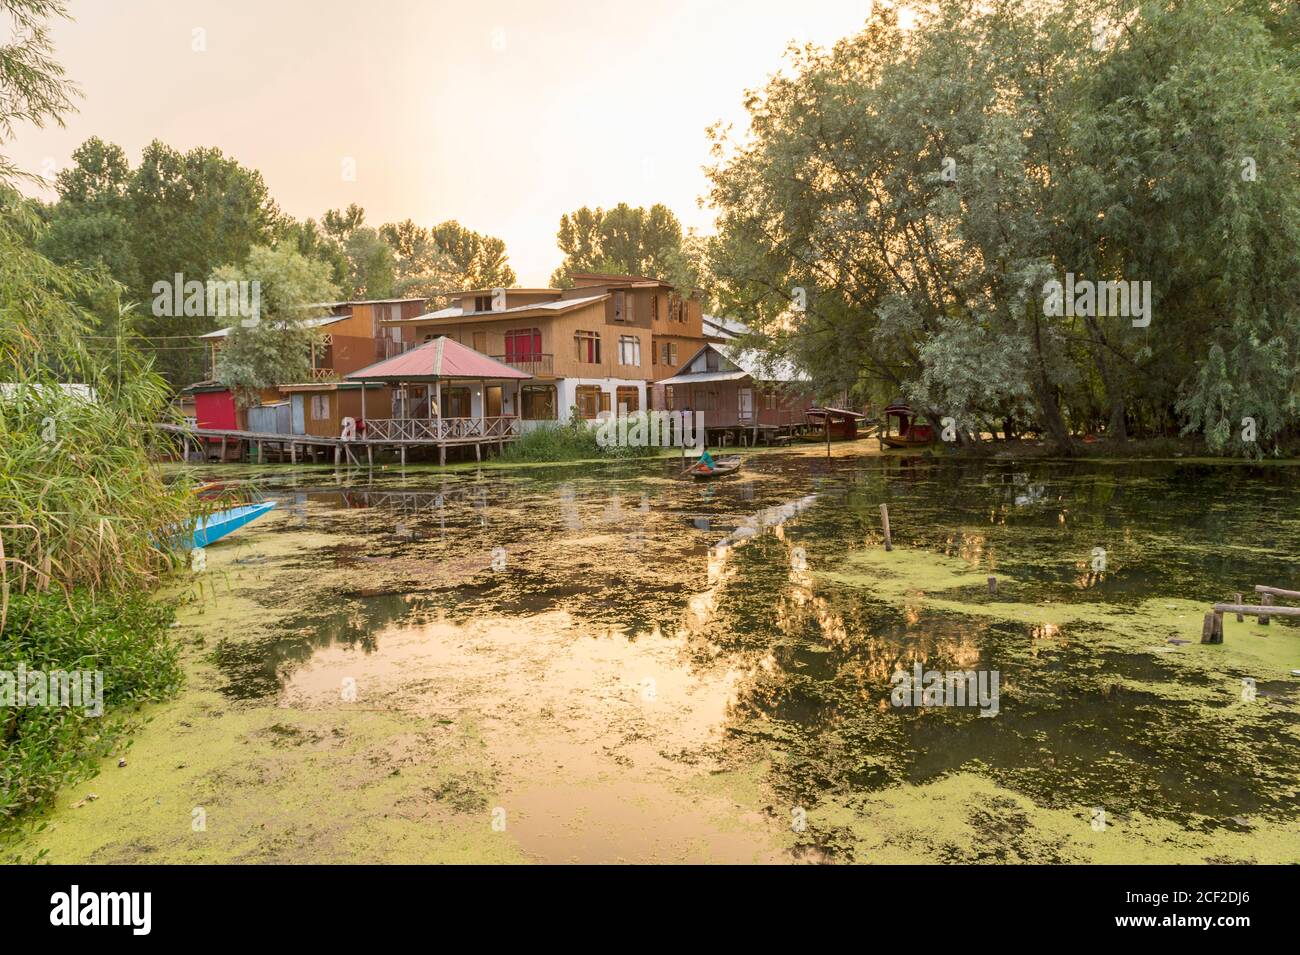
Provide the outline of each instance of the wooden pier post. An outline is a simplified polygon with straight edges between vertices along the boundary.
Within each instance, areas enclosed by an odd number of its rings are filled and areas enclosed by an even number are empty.
[[[406,444],[402,443],[399,447],[400,447],[400,463],[403,468],[406,466]]]
[[[892,550],[892,542],[888,510],[887,504],[881,504],[880,508],[883,528],[885,549],[887,552]],[[829,440],[828,442],[828,454],[829,452]]]
[[[1261,595],[1260,602],[1262,606],[1271,606],[1275,602],[1272,594],[1266,592]],[[1257,617],[1259,625],[1270,625],[1270,616],[1267,614],[1261,614]]]
[[[1222,612],[1208,612],[1204,616],[1201,644],[1219,644],[1223,642],[1222,619]]]
[[[337,468],[341,463],[343,449],[343,445],[341,443],[334,446],[334,463]]]
[[[373,446],[371,442],[367,441],[366,445],[367,463],[368,467],[373,467]]]
[[[994,576],[989,576],[987,579],[989,594],[996,595],[997,591],[997,578]]]
[[[1234,595],[1236,604],[1243,604],[1243,594],[1239,592]],[[1236,614],[1236,622],[1240,623],[1245,621],[1244,615],[1240,612]]]
[[[290,451],[291,463],[296,465],[297,461],[297,444],[294,442],[290,442]]]

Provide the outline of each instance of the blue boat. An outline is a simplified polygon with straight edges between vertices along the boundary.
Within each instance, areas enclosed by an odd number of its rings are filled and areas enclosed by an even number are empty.
[[[215,512],[209,515],[197,519],[193,532],[193,547],[199,548],[205,547],[241,527],[255,520],[276,506],[275,502],[268,501]]]

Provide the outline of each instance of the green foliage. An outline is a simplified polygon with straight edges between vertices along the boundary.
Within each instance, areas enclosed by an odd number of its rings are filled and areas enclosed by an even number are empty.
[[[596,424],[577,417],[575,409],[568,424],[555,424],[533,428],[518,439],[507,444],[499,460],[510,462],[538,462],[637,458],[657,455],[661,449],[608,446],[600,446]]]
[[[1008,417],[1038,424],[1068,453],[1074,433],[1102,429],[1122,439],[1131,427],[1164,434],[1176,412],[1214,448],[1226,447],[1222,422],[1254,415],[1268,439],[1298,427],[1300,248],[1299,78],[1295,69],[1293,24],[1274,7],[1204,0],[1174,4],[1072,0],[941,1],[908,32],[899,28],[894,10],[878,5],[864,31],[826,50],[794,50],[791,67],[750,98],[750,136],[738,142],[716,129],[711,199],[719,211],[719,233],[707,245],[706,264],[724,310],[748,322],[775,354],[795,359],[822,380],[876,401],[903,394],[932,415],[951,415],[964,425]],[[1155,315],[1146,330],[1118,317],[1055,318],[1042,314],[1042,287],[1069,272],[1090,280],[1151,281]],[[1259,166],[1258,182],[1241,175],[1247,157]]]
[[[48,236],[35,207],[15,192],[8,161],[0,158],[0,474],[0,671],[27,668],[103,670],[107,719],[59,708],[18,708],[0,712],[0,834],[12,829],[17,813],[46,804],[59,787],[92,771],[95,757],[115,745],[124,726],[119,707],[170,692],[179,678],[175,650],[165,638],[171,612],[150,603],[144,594],[175,558],[155,546],[159,536],[191,516],[195,506],[188,481],[167,482],[154,462],[167,443],[145,424],[168,419],[170,391],[137,346],[134,315],[121,301],[122,288],[97,267],[59,265],[39,251]],[[62,12],[60,5],[32,0],[0,0],[0,6],[34,42],[0,47],[0,131],[20,119],[56,118],[67,105],[67,84],[48,57],[41,17]],[[104,149],[95,175],[68,181],[79,202],[111,216],[112,189],[99,185],[115,179],[116,160]],[[112,316],[112,336],[98,339],[104,314]]]
[[[125,713],[145,702],[165,698],[177,689],[182,678],[176,645],[167,638],[174,611],[141,595],[91,597],[86,591],[21,595],[12,600],[0,648],[0,671],[15,673],[21,664],[27,672],[102,671],[103,714],[91,715],[92,706],[17,706],[0,711],[0,842],[16,834],[21,814],[48,805],[62,788],[93,775],[99,759],[120,752],[131,723]]]
[[[283,221],[259,173],[245,168],[214,148],[196,148],[184,154],[156,140],[145,149],[138,167],[132,170],[122,149],[95,137],[75,149],[72,165],[57,175],[58,201],[49,211],[49,229],[41,240],[41,250],[57,263],[78,266],[102,265],[125,289],[129,302],[152,302],[155,282],[174,282],[178,273],[187,281],[207,281],[219,265],[242,262],[254,245],[267,243]],[[159,369],[178,388],[206,376],[207,348],[196,337],[217,327],[217,316],[149,316],[144,318],[139,331],[170,343],[158,352]],[[100,314],[101,321],[112,321],[112,314]],[[186,346],[179,336],[192,336]]]
[[[446,291],[511,287],[517,283],[516,274],[508,264],[504,241],[472,231],[454,221],[447,221],[427,230],[409,219],[381,226],[380,233],[396,256],[397,292],[404,296],[420,295],[431,299]]]
[[[64,77],[64,70],[53,58],[46,19],[67,16],[64,4],[58,0],[0,0],[0,21],[6,21],[6,37],[0,51],[0,142],[11,139],[16,126],[25,122],[41,127],[49,120],[62,124],[61,116],[72,107],[72,97],[77,91]],[[0,155],[0,182],[12,182],[25,177],[8,158]]]
[[[256,403],[259,390],[280,384],[310,380],[311,350],[319,344],[321,335],[309,320],[326,312],[322,304],[337,299],[337,290],[329,279],[328,264],[309,260],[287,245],[253,248],[243,266],[229,265],[214,272],[214,282],[255,282],[260,290],[260,316],[256,323],[235,322],[217,356],[217,379],[231,388],[239,402],[245,406]]]
[[[566,258],[552,276],[552,285],[563,288],[573,286],[572,275],[581,272],[623,274],[668,279],[669,275],[681,276],[685,271],[682,229],[678,220],[667,207],[657,203],[648,209],[620,203],[610,210],[594,209],[584,206],[561,217],[556,243]]]
[[[118,324],[116,339],[91,348],[85,336],[97,330],[94,316],[74,303],[95,296],[117,301],[117,288],[104,285],[100,275],[56,266],[33,249],[40,226],[11,192],[0,194],[0,379],[9,391],[0,401],[0,532],[6,562],[0,580],[19,572],[19,589],[55,585],[118,589],[139,586],[157,577],[169,559],[154,547],[150,535],[155,528],[186,516],[189,506],[183,485],[167,486],[151,461],[164,442],[137,422],[167,420],[170,392],[135,345],[129,312]],[[93,393],[93,401],[66,392],[60,383],[82,384]]]

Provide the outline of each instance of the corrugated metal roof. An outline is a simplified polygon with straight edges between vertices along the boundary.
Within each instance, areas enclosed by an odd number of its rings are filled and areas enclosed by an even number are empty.
[[[729,345],[711,345],[734,364],[744,370],[757,380],[779,382],[811,381],[811,379],[788,360],[772,358],[754,349],[742,349]]]
[[[444,336],[440,336],[432,341],[397,356],[345,375],[345,380],[428,381],[440,379],[529,379],[534,377],[498,361]]]
[[[736,380],[750,377],[749,372],[743,371],[726,371],[679,374],[673,377],[654,382],[658,385],[671,385]]]
[[[319,327],[346,320],[352,316],[345,315],[339,316],[332,315],[328,316],[322,316],[300,320],[302,324],[311,327]],[[230,326],[199,336],[202,338],[211,339],[228,337],[234,326]]]
[[[600,295],[556,300],[519,305],[504,310],[494,311],[490,310],[465,312],[460,306],[453,306],[408,319],[395,319],[383,320],[383,324],[390,326],[423,322],[456,317],[464,317],[469,318],[507,316],[537,310],[560,312],[590,304],[608,298],[607,294]]]

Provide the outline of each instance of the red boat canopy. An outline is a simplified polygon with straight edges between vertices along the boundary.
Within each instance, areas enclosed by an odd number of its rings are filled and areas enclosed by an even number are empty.
[[[440,336],[432,341],[399,355],[345,375],[345,379],[353,381],[428,382],[453,379],[499,379],[522,380],[534,377],[444,336]]]

